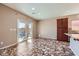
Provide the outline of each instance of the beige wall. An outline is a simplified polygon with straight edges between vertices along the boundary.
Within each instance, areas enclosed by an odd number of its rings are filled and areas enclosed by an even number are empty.
[[[78,15],[74,15],[62,16],[50,19],[39,21],[38,26],[38,34],[39,32],[38,36],[40,33],[40,37],[44,38],[57,39],[57,20],[55,19],[64,18],[68,18],[68,26],[69,30],[68,28],[69,32],[70,32],[72,28],[71,21],[74,20],[79,20],[79,15],[77,14]]]
[[[32,30],[33,36],[33,38],[37,38],[37,30],[38,22],[36,21],[32,21],[33,23],[32,22],[33,26]]]
[[[57,35],[56,32],[57,34],[57,23],[55,19],[51,19],[49,20],[44,20],[39,22],[38,27],[38,32],[39,34],[38,35],[43,38],[47,38],[56,39]]]
[[[16,20],[15,12],[10,9],[5,7],[5,6],[0,5],[0,42],[1,44],[1,42],[5,43],[2,45],[0,44],[0,46],[1,47],[6,46],[12,44],[16,42]],[[15,29],[15,30],[11,30],[14,29]]]
[[[30,20],[30,19],[34,21],[36,21],[31,18],[33,18],[23,15],[22,13],[17,12],[17,11],[13,10],[13,9],[9,8],[1,4],[0,4],[0,47],[4,47],[13,44],[17,42],[17,30],[16,29],[17,29],[17,21],[18,19],[23,19],[27,24],[29,19]],[[1,42],[3,42],[3,45],[1,45]],[[36,35],[35,33],[34,35]],[[36,33],[36,32],[35,32]]]

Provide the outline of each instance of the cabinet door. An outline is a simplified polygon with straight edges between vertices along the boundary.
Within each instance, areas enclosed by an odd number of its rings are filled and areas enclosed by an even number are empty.
[[[62,29],[58,29],[57,32],[58,30],[57,35],[58,33],[57,38],[57,40],[62,41],[68,41],[68,36],[64,34],[64,30]]]
[[[61,29],[57,29],[57,40],[61,41],[62,39],[63,41],[63,30]]]
[[[68,18],[66,18],[62,19],[63,24],[62,22],[62,24],[63,28],[68,29]]]
[[[79,41],[73,40],[75,39],[71,37],[70,40],[70,47],[73,52],[76,56],[79,56]]]
[[[59,28],[63,27],[63,25],[62,27],[63,23],[62,19],[57,19],[57,27]]]
[[[65,33],[69,32],[68,31],[67,29],[63,29],[63,37],[63,41],[68,41],[68,36],[64,34]]]
[[[57,19],[57,39],[63,41],[68,41],[68,36],[67,36],[63,33],[68,33],[68,18],[65,18],[61,19]]]

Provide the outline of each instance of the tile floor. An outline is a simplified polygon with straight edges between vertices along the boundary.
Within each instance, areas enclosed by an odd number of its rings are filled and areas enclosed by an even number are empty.
[[[58,41],[49,39],[29,39],[25,41],[20,43],[17,45],[4,49],[0,50],[0,55],[3,56],[74,56],[73,52],[72,52],[70,48],[69,50],[69,43],[67,42]]]

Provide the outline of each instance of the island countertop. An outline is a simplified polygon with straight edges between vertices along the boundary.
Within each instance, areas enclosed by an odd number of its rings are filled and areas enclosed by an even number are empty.
[[[79,41],[79,34],[74,34],[68,33],[64,33],[64,34],[74,38],[74,39]]]

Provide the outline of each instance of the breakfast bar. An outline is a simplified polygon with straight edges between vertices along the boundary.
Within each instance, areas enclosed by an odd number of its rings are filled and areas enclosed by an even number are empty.
[[[70,37],[70,47],[69,45],[70,48],[76,56],[79,56],[79,34],[78,33],[76,34],[66,33],[64,33]]]

